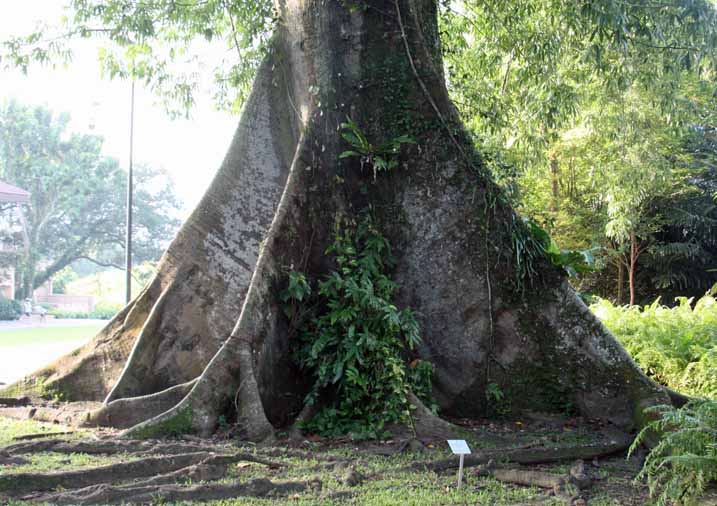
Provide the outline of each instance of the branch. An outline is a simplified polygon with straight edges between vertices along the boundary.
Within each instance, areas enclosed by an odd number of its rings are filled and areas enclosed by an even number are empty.
[[[84,259],[89,261],[99,266],[104,267],[109,267],[124,271],[126,270],[126,267],[117,264],[112,262],[104,262],[85,255],[83,255],[76,258],[77,260]],[[132,279],[141,285],[141,280],[135,276],[134,272],[130,271]]]
[[[240,46],[238,40],[236,36],[237,31],[236,29],[235,22],[228,4],[226,2],[222,2],[222,5],[226,11],[228,17],[231,25],[232,31],[232,35],[235,47],[240,60],[242,59],[242,56]]]
[[[504,94],[506,87],[511,67],[514,57],[514,52],[512,49],[509,58],[507,62],[504,76],[502,82],[500,93],[501,97]]]
[[[76,248],[68,252],[67,252],[49,266],[41,273],[35,276],[33,280],[33,288],[38,288],[55,274],[78,258],[77,250],[80,248]]]
[[[77,257],[77,260],[84,259],[89,261],[99,266],[104,267],[110,267],[115,268],[121,270],[125,270],[125,267],[112,262],[107,262],[98,260],[94,258],[84,255]]]
[[[693,51],[695,52],[699,50],[697,47],[691,46],[665,45],[660,45],[648,43],[633,39],[633,43],[635,44],[653,49],[656,49],[668,51],[678,51],[682,50],[687,51]]]

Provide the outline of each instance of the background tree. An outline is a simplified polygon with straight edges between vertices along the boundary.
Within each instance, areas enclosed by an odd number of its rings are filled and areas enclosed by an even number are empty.
[[[683,194],[694,180],[687,173],[699,170],[694,161],[686,168],[687,151],[683,149],[690,130],[701,129],[714,106],[710,82],[714,67],[714,48],[709,39],[715,15],[713,6],[706,2],[655,5],[648,2],[606,2],[566,6],[550,1],[479,2],[447,3],[443,9],[444,45],[450,89],[461,112],[488,156],[489,167],[523,214],[537,220],[563,247],[602,251],[603,274],[588,275],[582,287],[621,299],[625,277],[631,280],[631,300],[651,298],[681,278],[674,268],[707,251],[695,247],[695,241],[661,246],[655,234],[680,215],[670,197]],[[645,277],[636,281],[637,264],[647,271]],[[705,290],[702,284],[694,284],[695,296]],[[626,229],[641,228],[642,238]],[[619,279],[616,285],[606,279],[615,275]]]
[[[31,296],[32,291],[74,261],[85,258],[107,266],[116,262],[117,252],[123,250],[124,236],[123,230],[126,183],[126,176],[116,160],[101,155],[102,139],[96,136],[66,132],[70,117],[66,114],[55,115],[43,106],[30,107],[9,100],[0,110],[0,177],[4,180],[22,186],[32,193],[32,202],[24,208],[23,234],[28,244],[18,263],[18,298]],[[179,204],[173,193],[170,180],[161,172],[141,166],[138,170],[135,212],[137,217],[136,244],[139,261],[158,258],[178,226],[176,215]]]

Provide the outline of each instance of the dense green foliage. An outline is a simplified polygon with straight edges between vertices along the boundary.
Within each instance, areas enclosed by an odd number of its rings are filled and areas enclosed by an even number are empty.
[[[690,395],[717,398],[717,302],[713,291],[698,300],[679,298],[677,307],[667,307],[660,304],[659,299],[649,306],[616,306],[606,300],[601,300],[590,307],[644,370],[657,381],[673,389]]]
[[[120,263],[124,248],[126,174],[119,166],[119,162],[102,154],[102,139],[96,136],[68,132],[69,114],[56,115],[43,106],[31,107],[10,101],[0,106],[0,178],[31,192],[31,203],[24,207],[23,218],[17,224],[20,231],[16,238],[21,254],[17,260],[17,267],[21,283],[16,296],[22,298],[67,266],[84,257],[105,266]],[[135,203],[134,256],[138,262],[158,259],[180,224],[175,216],[179,203],[174,195],[171,181],[163,172],[137,166],[135,180]]]
[[[715,69],[715,7],[708,1],[681,1],[665,3],[608,1],[587,3],[513,0],[508,2],[486,1],[446,2],[441,15],[444,54],[451,94],[485,156],[489,167],[522,214],[535,220],[564,248],[595,251],[599,273],[582,276],[582,289],[623,300],[624,284],[630,287],[631,302],[653,299],[659,292],[701,294],[717,279],[709,268],[717,264],[717,257],[707,235],[694,233],[695,227],[714,226],[713,191],[699,181],[714,157],[714,144],[709,142],[716,123],[712,81]]]
[[[0,296],[0,321],[9,321],[16,320],[20,317],[22,310],[20,303],[18,301],[10,299]]]
[[[407,355],[420,341],[418,322],[409,308],[400,310],[391,302],[398,286],[385,274],[392,264],[390,246],[369,218],[357,224],[345,223],[337,228],[334,242],[327,251],[335,259],[336,269],[314,287],[302,273],[292,272],[289,277],[289,284],[283,296],[286,313],[296,330],[297,360],[313,379],[313,385],[306,402],[319,406],[318,412],[306,426],[307,430],[330,436],[351,433],[357,438],[384,437],[387,424],[410,422],[410,405],[408,396],[411,391],[430,402],[432,365],[416,359],[407,364]]]
[[[657,506],[687,506],[700,504],[700,497],[708,483],[717,481],[717,400],[699,400],[691,402],[679,409],[668,406],[661,406],[650,409],[658,418],[641,431],[632,446],[631,451],[635,451],[646,438],[655,433],[663,434],[660,441],[650,452],[637,479],[647,478],[651,496],[657,496]]]
[[[638,479],[646,479],[652,496],[656,497],[658,506],[668,505],[683,506],[699,504],[699,498],[708,482],[717,481],[717,302],[713,289],[697,301],[683,297],[677,299],[678,304],[672,308],[661,305],[659,299],[649,306],[616,306],[606,300],[601,300],[590,307],[619,339],[639,365],[656,381],[678,391],[701,398],[678,409],[671,406],[659,406],[649,410],[656,418],[641,431],[632,448],[636,449],[645,438],[659,436],[657,444],[649,453]]]

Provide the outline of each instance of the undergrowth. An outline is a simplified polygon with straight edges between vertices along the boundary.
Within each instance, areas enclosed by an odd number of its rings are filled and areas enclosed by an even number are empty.
[[[657,418],[641,431],[631,449],[635,450],[647,437],[658,436],[660,441],[650,452],[637,479],[647,481],[651,494],[658,506],[688,506],[698,504],[706,485],[717,480],[717,302],[714,288],[698,300],[679,298],[676,307],[668,307],[661,304],[659,299],[649,306],[616,306],[606,300],[601,300],[590,307],[621,342],[646,373],[661,384],[692,396],[701,397],[678,409],[671,406],[656,406],[647,411]]]
[[[693,401],[678,409],[668,406],[659,406],[649,409],[659,418],[646,426],[637,437],[630,450],[634,451],[649,434],[657,433],[662,435],[658,444],[651,450],[637,479],[646,479],[649,486],[651,496],[656,498],[656,505],[692,506],[700,503],[700,499],[708,483],[717,481],[717,401],[701,399]]]
[[[336,269],[323,280],[313,285],[302,272],[290,272],[288,287],[284,293],[285,311],[296,331],[296,359],[314,380],[313,386],[307,398],[307,404],[319,403],[318,413],[305,426],[306,430],[327,436],[334,436],[350,433],[357,439],[387,437],[386,426],[393,423],[409,423],[411,407],[408,398],[410,391],[430,402],[433,365],[419,359],[407,362],[407,354],[420,343],[419,325],[411,309],[398,309],[392,301],[399,286],[386,275],[393,264],[389,243],[380,233],[369,217],[357,224],[344,223],[337,227],[334,242],[326,252],[334,258]]]
[[[714,289],[698,300],[679,298],[677,306],[671,308],[660,304],[659,299],[649,306],[616,306],[606,300],[601,300],[590,307],[593,311],[620,341],[645,372],[658,382],[680,392],[694,396],[717,398],[717,302]]]

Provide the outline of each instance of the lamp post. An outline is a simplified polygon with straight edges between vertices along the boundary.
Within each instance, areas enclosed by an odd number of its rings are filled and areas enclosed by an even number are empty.
[[[129,153],[129,161],[127,187],[126,220],[126,291],[126,303],[131,302],[132,260],[132,216],[133,194],[133,144],[134,122],[135,83],[133,79],[131,86],[130,130]]]

